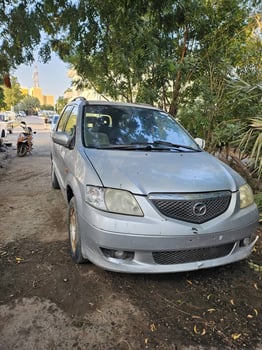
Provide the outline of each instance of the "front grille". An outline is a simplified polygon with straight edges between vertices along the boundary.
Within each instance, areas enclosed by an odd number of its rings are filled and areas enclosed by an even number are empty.
[[[215,247],[211,247],[194,249],[174,251],[156,252],[152,253],[155,263],[162,265],[178,264],[195,262],[223,257],[229,254],[232,250],[234,246],[234,243],[230,243],[228,244],[220,245]]]
[[[189,194],[174,194],[160,195],[154,194],[149,196],[149,198],[157,209],[165,216],[184,221],[194,223],[200,224],[208,221],[220,215],[226,211],[229,205],[231,198],[231,192],[227,191],[222,191],[218,192],[207,193]]]

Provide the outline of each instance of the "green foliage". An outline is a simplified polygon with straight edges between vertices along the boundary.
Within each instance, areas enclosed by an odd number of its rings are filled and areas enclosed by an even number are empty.
[[[244,126],[231,140],[235,139],[244,153],[248,153],[250,158],[254,159],[255,167],[256,167],[255,171],[261,178],[262,172],[262,119],[261,115],[262,99],[262,92],[261,75],[258,68],[256,79],[251,75],[249,82],[247,82],[241,79],[237,79],[228,83],[229,88],[228,91],[228,95],[232,98],[234,102],[230,109],[233,110],[237,113],[239,122]]]
[[[228,99],[232,102],[228,107],[229,112],[237,117],[242,120],[245,121],[261,114],[262,94],[262,86],[261,82],[262,74],[262,67],[257,67],[256,74],[256,79],[252,74],[247,77],[247,82],[241,79],[227,80],[227,95]]]
[[[259,212],[260,222],[262,222],[262,193],[260,193],[262,192],[258,193],[254,195],[255,203],[257,204]]]
[[[5,87],[6,86],[3,87],[4,95],[4,102],[7,109],[10,110],[19,102],[21,101],[22,97],[21,91],[20,90],[20,86],[18,82],[16,77],[11,77],[11,88]]]
[[[8,0],[1,1],[0,18],[1,27],[0,28],[0,73],[9,73],[10,69],[22,63],[32,62],[34,60],[33,53],[36,46],[40,43],[41,35],[41,15],[40,4],[34,1],[30,0],[26,2],[21,0],[11,2]]]
[[[201,131],[210,142],[215,126],[224,120],[236,118],[236,110],[231,108],[232,102],[227,94],[227,86],[226,81],[234,70],[238,75],[256,69],[259,61],[253,58],[259,57],[257,50],[260,41],[254,38],[253,32],[257,22],[250,17],[249,2],[244,0],[220,1],[171,1],[133,1],[131,7],[129,1],[111,0],[104,2],[96,0],[87,2],[80,0],[65,7],[65,12],[58,17],[49,32],[52,36],[52,46],[64,60],[72,64],[81,78],[77,83],[79,87],[92,87],[98,92],[114,99],[145,102],[156,104],[176,115],[181,112],[185,120],[189,110],[189,119],[193,111],[203,119],[200,123],[206,127]],[[201,101],[197,109],[193,102],[197,99]],[[68,22],[68,12],[75,19]],[[58,25],[61,30],[56,32],[53,27]],[[45,9],[50,10],[46,2]],[[252,60],[252,69],[249,67]]]
[[[261,177],[262,173],[262,117],[256,117],[258,118],[254,118],[249,121],[249,127],[242,137],[240,145],[240,147],[243,146],[244,150],[245,151],[249,151],[250,157],[254,159],[256,169],[254,170],[258,172],[258,177]]]
[[[21,100],[20,105],[21,110],[23,110],[27,112],[27,114],[35,114],[40,107],[40,102],[37,97],[27,96]]]
[[[230,120],[224,121],[217,125],[214,130],[213,133],[213,137],[210,146],[211,150],[217,147],[221,147],[226,145],[230,145],[233,147],[237,148],[239,145],[239,135],[244,132],[242,131],[246,128],[245,127],[241,121],[237,119],[238,120]]]
[[[262,194],[261,192],[256,194],[255,195],[255,199],[256,203],[258,206],[261,212],[262,210]]]
[[[64,97],[60,97],[57,99],[56,106],[56,110],[59,115],[61,113],[63,109],[66,105],[68,103],[68,99],[62,98]]]
[[[115,100],[138,101],[158,105],[180,119],[193,135],[205,138],[209,147],[224,142],[231,142],[241,131],[241,124],[232,124],[232,120],[239,119],[243,122],[258,115],[260,106],[258,96],[248,94],[245,89],[235,89],[240,81],[248,81],[251,87],[262,81],[261,65],[262,42],[261,37],[261,12],[255,11],[259,1],[239,0],[180,0],[176,1],[114,0],[89,0],[27,1],[19,0],[12,2],[4,0],[0,12],[0,73],[8,72],[10,68],[33,60],[33,50],[38,47],[40,56],[44,62],[50,57],[51,50],[56,51],[63,60],[73,66],[80,77],[77,83],[79,87],[91,87],[101,94]]]
[[[54,110],[54,106],[50,105],[41,105],[40,108],[42,110],[48,110],[53,111]]]
[[[3,87],[0,86],[0,108],[4,108],[6,106],[4,100],[4,94]]]

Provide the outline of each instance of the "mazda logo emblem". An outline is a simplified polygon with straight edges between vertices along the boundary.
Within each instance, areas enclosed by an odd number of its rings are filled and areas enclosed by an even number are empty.
[[[196,203],[193,207],[193,213],[197,216],[202,216],[206,214],[207,209],[205,204],[200,202],[198,203]]]

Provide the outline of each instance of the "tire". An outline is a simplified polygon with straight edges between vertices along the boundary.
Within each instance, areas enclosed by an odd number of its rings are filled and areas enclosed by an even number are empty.
[[[85,263],[89,260],[83,258],[81,248],[81,236],[79,231],[78,220],[77,210],[76,206],[75,199],[73,196],[69,203],[68,212],[68,231],[70,247],[70,253],[72,258],[75,263],[80,264]]]
[[[51,183],[53,188],[56,189],[60,189],[60,186],[58,181],[57,178],[53,165],[53,163],[51,163]]]
[[[22,157],[26,155],[27,151],[27,145],[23,143],[20,143],[17,148],[17,155],[20,157]]]

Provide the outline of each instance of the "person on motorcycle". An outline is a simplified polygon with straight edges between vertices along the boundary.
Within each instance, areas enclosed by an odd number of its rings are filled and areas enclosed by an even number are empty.
[[[23,129],[24,130],[23,133],[26,134],[31,134],[32,132],[32,131],[31,127],[27,127],[26,122],[22,121],[20,124],[20,125]]]
[[[20,157],[22,157],[31,152],[33,144],[32,141],[33,138],[32,133],[33,135],[32,128],[28,126],[27,126],[25,122],[23,121],[21,122],[20,123],[20,127],[24,130],[19,134],[17,142],[17,155]]]

